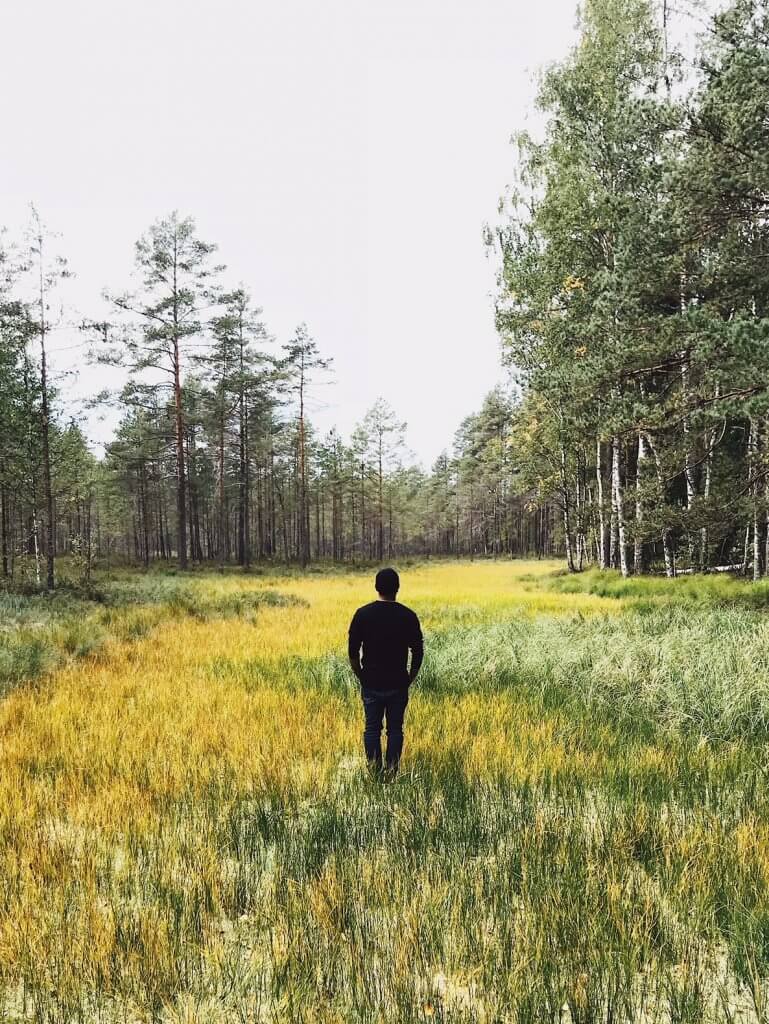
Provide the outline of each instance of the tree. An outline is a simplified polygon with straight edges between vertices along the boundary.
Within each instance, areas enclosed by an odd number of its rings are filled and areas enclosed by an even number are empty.
[[[106,344],[99,355],[102,360],[126,367],[146,395],[164,389],[170,390],[173,397],[176,458],[177,555],[180,568],[186,569],[188,564],[187,483],[185,452],[184,372],[191,340],[201,336],[207,303],[214,295],[215,277],[224,267],[211,265],[211,257],[217,246],[200,240],[196,235],[194,219],[173,213],[155,222],[135,245],[135,262],[139,290],[108,296],[116,312],[123,315],[122,330],[110,333],[109,325],[103,325]]]
[[[296,395],[298,406],[297,427],[298,481],[298,545],[300,561],[304,568],[310,559],[310,528],[307,486],[307,440],[306,405],[308,390],[312,385],[315,375],[329,370],[332,361],[321,357],[316,342],[309,335],[305,323],[297,327],[294,338],[282,347],[285,353],[281,365],[286,377],[288,392]]]
[[[405,445],[405,436],[406,424],[398,420],[393,409],[381,396],[368,411],[363,419],[358,435],[364,462],[367,455],[372,458],[375,466],[377,490],[377,528],[376,557],[380,562],[384,556],[384,506],[385,472],[390,470]],[[392,529],[390,529],[390,554],[391,550]]]
[[[610,453],[611,547],[624,574],[629,573],[626,485],[633,466],[640,473],[644,459],[629,460],[627,438],[641,418],[648,434],[664,415],[659,370],[681,365],[668,355],[674,327],[668,306],[676,283],[675,238],[669,224],[664,178],[681,128],[677,109],[661,95],[660,84],[668,70],[659,30],[646,0],[593,0],[583,8],[581,41],[567,60],[549,70],[543,81],[538,103],[551,116],[543,144],[521,135],[521,187],[511,195],[511,221],[498,234],[503,257],[497,318],[508,360],[518,368],[519,383],[530,393],[539,393],[553,425],[568,567],[578,569],[584,557],[588,467],[595,456],[601,494],[604,488],[599,451],[608,443]],[[604,531],[601,523],[599,550],[604,551]],[[595,438],[591,445],[584,444],[585,435]]]
[[[31,213],[21,265],[22,274],[30,280],[24,302],[29,336],[37,338],[39,358],[39,431],[41,447],[41,468],[45,514],[44,523],[44,545],[46,561],[46,588],[51,592],[55,586],[55,568],[56,546],[51,450],[52,426],[50,372],[49,374],[47,344],[50,328],[51,294],[61,280],[70,276],[65,259],[58,255],[50,255],[48,249],[52,236],[43,223],[35,206],[31,203]]]
[[[253,344],[267,342],[269,338],[264,323],[258,318],[262,311],[252,309],[250,295],[241,287],[220,297],[223,313],[211,321],[213,343],[203,362],[213,383],[216,426],[218,494],[219,503],[218,520],[220,561],[224,562],[228,555],[224,538],[227,506],[225,450],[232,417],[236,416],[235,432],[237,439],[237,490],[238,496],[237,547],[238,563],[247,569],[251,559],[250,514],[250,468],[249,411],[255,401],[267,402],[270,381],[268,377],[269,359]]]

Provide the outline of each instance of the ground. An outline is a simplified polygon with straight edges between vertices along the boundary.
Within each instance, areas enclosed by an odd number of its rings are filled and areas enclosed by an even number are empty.
[[[555,563],[499,561],[402,566],[402,599],[419,613],[426,633],[427,660],[408,707],[403,771],[391,785],[369,779],[361,757],[361,702],[346,660],[346,629],[354,608],[372,598],[371,573],[118,575],[73,604],[9,599],[0,655],[7,690],[0,704],[0,976],[5,990],[2,1021],[329,1022],[764,1021],[769,1013],[769,807],[766,732],[769,713],[767,589],[728,579],[623,581],[608,573],[566,577]]]

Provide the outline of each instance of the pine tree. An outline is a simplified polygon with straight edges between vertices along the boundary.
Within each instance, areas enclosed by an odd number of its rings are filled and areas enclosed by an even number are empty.
[[[184,377],[191,340],[202,336],[204,311],[214,291],[215,277],[222,267],[212,265],[211,257],[217,246],[202,241],[196,236],[193,218],[181,218],[175,211],[166,218],[156,221],[135,245],[135,267],[139,279],[137,291],[108,296],[117,314],[123,314],[122,328],[105,329],[106,346],[101,350],[100,359],[127,367],[133,379],[141,380],[146,391],[170,390],[173,399],[176,460],[177,555],[180,568],[186,569],[188,564],[187,488]]]

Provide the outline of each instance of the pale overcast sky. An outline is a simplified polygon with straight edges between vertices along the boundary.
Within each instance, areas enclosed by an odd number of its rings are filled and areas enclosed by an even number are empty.
[[[530,123],[534,74],[541,65],[564,55],[574,40],[575,4],[570,0],[387,0],[256,0],[5,0],[1,17],[0,81],[4,102],[0,222],[16,230],[33,199],[49,227],[63,234],[61,246],[77,276],[67,293],[79,312],[99,316],[101,288],[127,286],[134,241],[153,220],[175,208],[195,217],[201,237],[217,242],[231,282],[246,282],[280,344],[302,320],[335,366],[335,384],[319,390],[314,419],[325,430],[335,422],[346,436],[380,393],[408,423],[408,444],[427,465],[451,443],[456,427],[502,376],[491,311],[495,268],[481,244],[483,223],[495,220],[497,199],[512,177],[515,153],[509,135]],[[65,389],[73,401],[115,382],[106,370],[85,366],[82,351],[60,332],[56,367],[75,366],[80,376]],[[90,436],[103,441],[112,425],[90,419]]]

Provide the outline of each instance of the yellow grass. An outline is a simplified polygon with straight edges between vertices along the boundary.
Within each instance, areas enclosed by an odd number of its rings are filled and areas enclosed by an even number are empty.
[[[353,691],[313,684],[312,667],[326,658],[344,661],[347,624],[355,608],[373,596],[369,577],[353,574],[299,578],[206,577],[195,584],[208,593],[270,588],[301,598],[304,604],[259,608],[254,622],[243,618],[166,620],[141,643],[116,643],[97,657],[73,663],[39,686],[19,689],[0,703],[0,971],[8,1013],[25,1020],[156,1020],[358,1020],[344,1000],[357,970],[365,971],[354,936],[387,910],[387,878],[400,877],[411,856],[407,839],[395,859],[375,842],[355,870],[331,853],[304,877],[290,861],[270,867],[281,840],[270,840],[270,829],[295,829],[301,864],[314,857],[308,823],[348,807],[350,821],[377,813],[385,794],[366,783],[360,753],[360,710]],[[451,822],[452,786],[471,786],[469,800],[488,800],[491,816],[504,813],[502,792],[520,801],[521,827],[535,850],[566,822],[563,800],[573,800],[574,834],[590,851],[611,798],[598,794],[604,779],[618,774],[644,785],[673,785],[679,768],[676,753],[651,740],[639,742],[628,756],[610,724],[571,722],[567,713],[544,709],[526,691],[466,692],[445,701],[416,689],[409,708],[403,782],[394,787],[394,828],[438,830]],[[396,902],[404,941],[394,942],[382,969],[404,1020],[437,1001],[448,1021],[447,988],[463,993],[451,1012],[460,1020],[484,985],[482,957],[471,979],[467,962],[451,974],[440,935],[456,935],[456,959],[466,956],[468,918],[459,903],[452,872],[436,847],[417,868],[419,889],[406,876]],[[429,640],[442,630],[508,618],[617,611],[621,602],[591,595],[553,593],[540,586],[552,563],[437,564],[404,572],[402,598],[419,612]],[[730,830],[681,819],[671,831],[669,859],[689,865],[680,885],[707,869]],[[662,898],[649,886],[649,928],[626,921],[629,882],[624,868],[600,890],[611,927],[628,932],[628,942],[650,942]],[[469,868],[459,846],[450,863],[465,863],[470,889],[461,896],[493,915],[487,887],[506,887],[507,869],[493,867],[505,844]],[[767,879],[766,825],[750,818],[733,831],[743,860]],[[290,1001],[307,957],[337,963],[339,982],[305,981],[306,1016]],[[533,964],[547,947],[530,908],[515,919],[520,948]],[[659,833],[653,811],[630,807],[618,841],[632,846],[633,834]],[[715,774],[734,755],[703,748],[686,754],[695,771]],[[482,941],[502,957],[508,940],[492,921]],[[248,1001],[256,987],[272,994],[271,1017]],[[570,846],[553,850],[553,870],[571,863]],[[511,916],[525,898],[526,878],[520,895],[505,903]],[[443,994],[430,990],[434,973],[443,971]],[[254,839],[249,822],[272,820]],[[526,793],[538,793],[530,819]],[[585,981],[574,981],[577,1007]],[[314,954],[301,944],[311,932]],[[414,820],[410,792],[421,808]],[[285,970],[285,992],[276,980]]]

